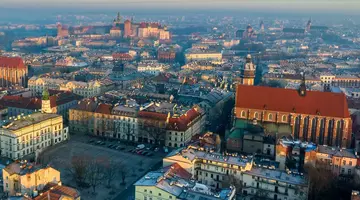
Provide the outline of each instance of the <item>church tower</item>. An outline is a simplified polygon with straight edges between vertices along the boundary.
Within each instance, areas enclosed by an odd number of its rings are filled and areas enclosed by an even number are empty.
[[[311,20],[311,18],[310,18],[307,23],[306,28],[305,30],[307,30],[305,31],[309,33],[311,29],[311,23],[312,25]]]
[[[250,54],[248,54],[246,58],[246,62],[244,66],[243,75],[242,84],[247,85],[254,85],[255,72],[256,66],[253,64],[252,59]]]
[[[50,101],[50,97],[48,89],[45,88],[43,91],[42,96],[42,103],[41,112],[44,113],[52,113],[52,111]]]

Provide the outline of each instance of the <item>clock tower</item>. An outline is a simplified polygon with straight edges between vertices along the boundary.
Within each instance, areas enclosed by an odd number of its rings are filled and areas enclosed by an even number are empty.
[[[250,54],[249,53],[246,57],[246,62],[244,66],[243,75],[242,84],[247,85],[254,85],[255,72],[256,66],[253,64],[252,59]]]

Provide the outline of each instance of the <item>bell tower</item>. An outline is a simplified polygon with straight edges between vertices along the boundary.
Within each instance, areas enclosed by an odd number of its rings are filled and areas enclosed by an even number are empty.
[[[249,53],[246,57],[246,62],[244,66],[243,75],[242,84],[245,85],[254,85],[255,72],[256,66],[253,64],[251,55]]]
[[[46,87],[43,91],[42,96],[42,100],[41,104],[42,102],[41,112],[44,113],[52,113],[52,111],[50,101],[50,97],[49,92],[47,88]]]

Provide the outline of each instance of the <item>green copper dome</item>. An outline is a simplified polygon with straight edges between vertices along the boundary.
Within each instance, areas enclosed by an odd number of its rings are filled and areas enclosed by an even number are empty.
[[[43,91],[42,96],[42,100],[49,100],[50,95],[48,89],[45,88]]]

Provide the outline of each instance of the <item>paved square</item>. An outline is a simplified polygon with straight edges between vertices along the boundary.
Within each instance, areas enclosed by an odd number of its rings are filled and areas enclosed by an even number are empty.
[[[91,138],[84,136],[82,137],[71,138],[70,141],[64,143],[46,150],[43,155],[44,161],[49,161],[50,165],[61,172],[61,180],[63,184],[76,188],[81,192],[82,199],[89,199],[100,200],[113,199],[118,194],[128,187],[142,176],[153,166],[161,161],[164,154],[162,153],[151,152],[155,154],[151,157],[149,157],[128,152],[129,149],[134,149],[134,146],[127,146],[113,142],[109,142],[105,145],[101,145],[89,144],[87,143]],[[121,178],[118,174],[114,180],[113,180],[111,188],[106,188],[106,180],[96,188],[96,196],[93,196],[92,192],[92,188],[84,189],[78,188],[69,170],[69,166],[71,166],[71,161],[73,156],[85,156],[109,159],[116,162],[121,162],[126,165],[128,171],[128,175],[125,180],[126,182],[126,186],[121,185]],[[127,148],[124,150],[111,149],[106,146],[109,144],[115,144]],[[139,166],[139,161],[143,162],[142,168]],[[114,190],[116,194],[109,194]],[[144,171],[139,171],[140,167]],[[132,176],[132,174],[136,174],[136,176]],[[92,138],[93,139],[97,141],[97,139]]]

